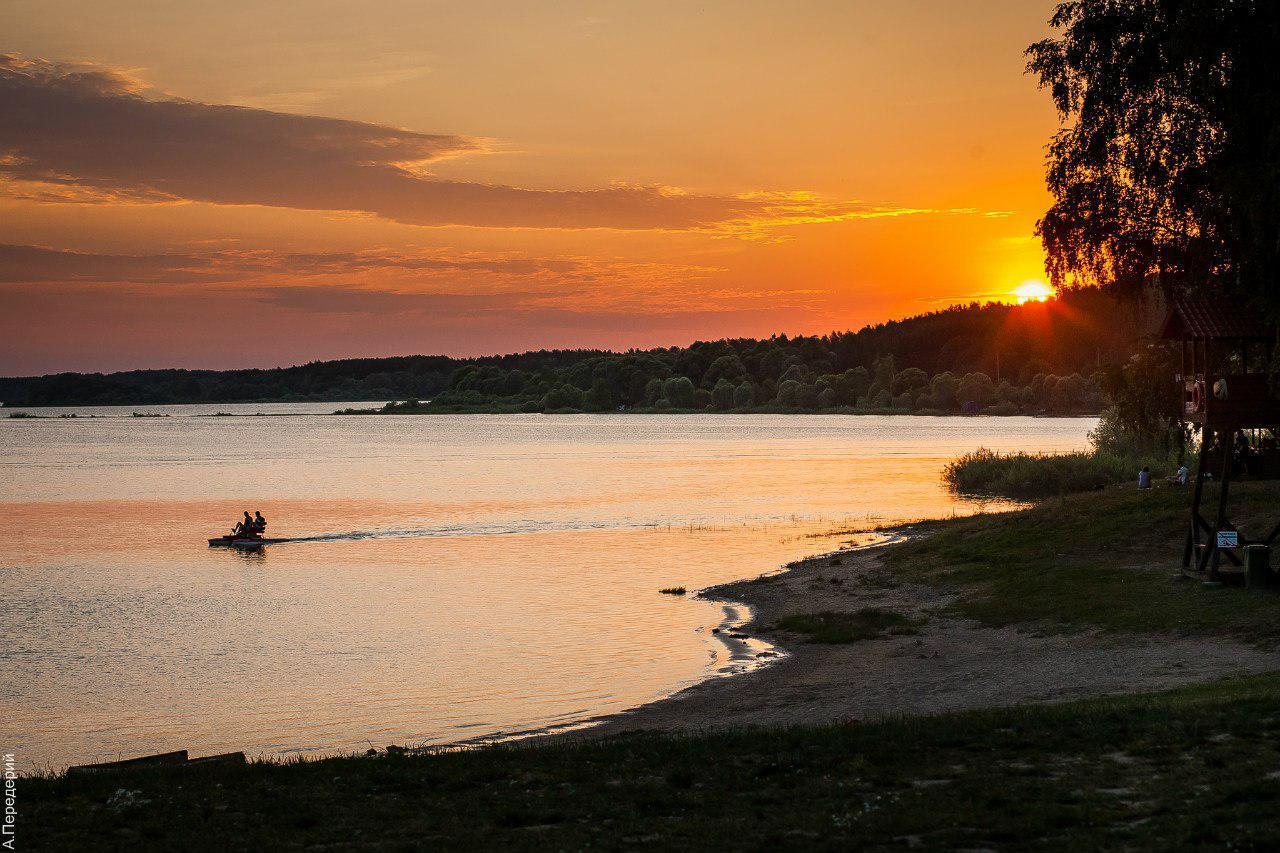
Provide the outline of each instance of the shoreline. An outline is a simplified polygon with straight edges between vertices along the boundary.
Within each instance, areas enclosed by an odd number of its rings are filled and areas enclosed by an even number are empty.
[[[1116,633],[1093,629],[1051,632],[1024,625],[993,628],[948,613],[958,594],[896,579],[887,556],[898,539],[811,556],[788,564],[779,572],[713,586],[695,593],[702,599],[746,608],[751,615],[725,643],[765,642],[775,654],[739,674],[719,672],[664,698],[594,720],[570,732],[548,732],[519,739],[531,744],[598,739],[640,732],[693,733],[865,721],[1143,693],[1280,670],[1280,650],[1268,650],[1231,638]],[[847,643],[816,643],[776,625],[783,616],[828,612],[849,613],[869,607],[892,610],[919,622],[916,631]],[[897,528],[898,536],[923,535],[914,528],[948,523],[933,521]]]

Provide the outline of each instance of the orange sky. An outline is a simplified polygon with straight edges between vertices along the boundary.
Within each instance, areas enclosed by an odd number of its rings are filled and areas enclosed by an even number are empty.
[[[1031,228],[1048,201],[1042,179],[1043,147],[1056,125],[1050,101],[1023,72],[1022,49],[1045,35],[1052,2],[905,0],[666,2],[450,3],[409,0],[184,3],[11,0],[0,7],[6,54],[0,65],[0,375],[155,367],[270,366],[325,358],[413,353],[483,354],[547,347],[671,345],[725,336],[828,332],[980,298],[1006,298],[1026,279],[1044,278],[1043,259]]]

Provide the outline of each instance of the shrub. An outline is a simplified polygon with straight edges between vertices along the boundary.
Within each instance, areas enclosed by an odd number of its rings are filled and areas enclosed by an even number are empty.
[[[583,392],[575,386],[566,384],[554,389],[546,394],[542,402],[544,410],[551,411],[563,409],[582,409],[584,404]]]
[[[721,378],[716,383],[711,393],[716,408],[722,410],[731,409],[734,404],[735,388],[728,380]]]
[[[957,407],[957,396],[960,386],[960,379],[948,371],[934,376],[930,384],[929,406],[938,409],[953,409]]]
[[[777,401],[779,405],[786,407],[794,407],[798,405],[799,393],[802,386],[799,382],[793,379],[788,379],[779,383],[777,394]]]
[[[809,409],[817,408],[818,403],[818,390],[816,386],[811,384],[801,384],[797,391],[797,405],[802,408]]]
[[[907,391],[916,392],[930,384],[929,375],[919,368],[908,368],[896,374],[892,382],[892,391],[898,395]]]
[[[673,407],[680,408],[693,408],[695,404],[695,387],[690,379],[684,376],[679,376],[668,379],[663,385],[664,395]]]
[[[989,376],[984,373],[978,372],[966,374],[959,382],[957,397],[962,404],[967,403],[975,404],[980,408],[984,408],[994,402],[995,394],[995,385]]]
[[[993,495],[1023,500],[1031,500],[1075,492],[1097,490],[1113,484],[1135,479],[1141,465],[1154,463],[1123,456],[1097,452],[1078,452],[1062,454],[1038,454],[1018,453],[1003,455],[983,448],[947,463],[942,478],[952,488],[961,493]]]
[[[585,407],[591,411],[606,411],[614,408],[614,398],[607,382],[602,378],[597,378],[593,383],[591,388],[586,394],[584,398]]]

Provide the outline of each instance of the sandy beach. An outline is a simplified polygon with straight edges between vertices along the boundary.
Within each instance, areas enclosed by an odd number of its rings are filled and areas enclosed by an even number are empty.
[[[1280,654],[1226,638],[1125,635],[1095,631],[1052,633],[1010,627],[995,629],[946,615],[951,596],[933,588],[897,580],[884,544],[813,557],[793,563],[780,573],[710,588],[699,593],[702,597],[750,607],[753,616],[740,633],[766,640],[784,653],[778,661],[742,674],[705,681],[667,698],[603,720],[599,725],[559,737],[601,737],[642,730],[695,732],[731,728],[853,721],[1148,691],[1280,669]],[[844,644],[820,644],[774,627],[786,615],[854,611],[869,607],[889,609],[918,619],[918,632]]]

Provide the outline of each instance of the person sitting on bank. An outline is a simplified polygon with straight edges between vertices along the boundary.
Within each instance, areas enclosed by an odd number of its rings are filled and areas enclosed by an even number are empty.
[[[1148,466],[1143,466],[1138,473],[1138,489],[1151,489],[1151,474]]]
[[[1171,485],[1177,485],[1179,486],[1186,485],[1189,475],[1189,470],[1185,464],[1179,467],[1174,475],[1167,478],[1167,482]]]

